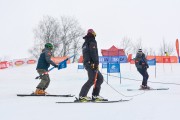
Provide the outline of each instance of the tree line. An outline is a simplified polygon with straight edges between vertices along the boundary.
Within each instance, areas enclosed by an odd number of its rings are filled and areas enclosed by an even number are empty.
[[[175,50],[174,47],[175,49],[175,44],[166,42],[164,38],[162,41],[162,45],[161,43],[160,46],[158,50],[156,52],[153,48],[149,48],[143,47],[142,40],[141,38],[137,40],[134,43],[129,37],[125,37],[120,41],[119,46],[120,48],[124,49],[126,54],[130,53],[135,54],[136,54],[138,49],[143,49],[143,52],[147,55],[156,55],[163,56],[165,53],[166,51],[169,55],[173,55]]]
[[[75,18],[71,17],[64,16],[60,17],[60,19],[49,16],[44,16],[42,20],[40,21],[38,25],[33,31],[35,39],[34,44],[34,46],[30,49],[29,50],[30,54],[36,58],[38,58],[43,48],[45,43],[52,43],[54,47],[53,52],[55,57],[56,56],[60,56],[58,57],[66,56],[74,54],[76,54],[73,59],[73,63],[74,62],[79,58],[77,58],[78,54],[81,49],[81,44],[82,37],[85,33],[85,32],[82,28],[78,22]]]
[[[74,62],[78,60],[78,52],[79,54],[81,49],[82,43],[82,38],[84,34],[85,36],[85,30],[83,30],[78,21],[78,20],[72,17],[64,16],[59,17],[61,18],[55,18],[51,16],[44,16],[42,20],[39,23],[37,27],[33,29],[34,37],[35,38],[34,45],[30,50],[29,48],[29,52],[33,57],[38,58],[43,48],[45,43],[51,43],[55,46],[53,50],[54,56],[58,56],[60,57],[65,56],[69,56],[73,54],[77,54],[74,57],[72,62]],[[174,51],[174,45],[166,42],[165,42],[164,38],[162,43],[160,46],[159,51],[160,52],[155,54],[155,51],[151,48],[144,48],[142,44],[142,39],[138,39],[134,44],[131,39],[127,37],[123,37],[118,46],[120,48],[124,49],[126,54],[130,53],[135,54],[136,54],[137,50],[141,48],[146,55],[164,55],[164,52],[166,52],[170,55],[172,55]]]

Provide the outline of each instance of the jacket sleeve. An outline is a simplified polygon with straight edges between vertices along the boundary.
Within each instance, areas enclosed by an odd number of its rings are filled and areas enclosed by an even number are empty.
[[[135,65],[137,68],[139,64],[138,56],[137,53],[135,59],[134,57]]]
[[[145,63],[146,64],[147,64],[147,60],[145,54],[143,54],[143,59]]]
[[[92,41],[89,45],[90,57],[93,62],[97,65],[99,65],[99,59],[97,47],[97,44],[93,42]]]
[[[45,58],[47,63],[51,64],[52,66],[56,66],[56,65],[51,59],[52,53],[50,51],[46,51],[45,54]]]
[[[145,66],[149,67],[148,62],[147,64],[147,60],[145,55],[144,53],[142,58],[145,65]]]

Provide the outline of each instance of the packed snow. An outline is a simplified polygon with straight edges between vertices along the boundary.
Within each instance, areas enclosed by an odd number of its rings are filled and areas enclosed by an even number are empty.
[[[155,75],[155,66],[151,66],[148,70],[149,76],[149,81],[148,85],[154,88],[169,88],[169,90],[140,91],[127,91],[127,89],[132,88],[138,88],[141,84],[142,77],[137,71],[134,65],[127,63],[123,63],[121,65],[121,85],[120,82],[120,78],[118,78],[120,75],[117,73],[109,74],[112,75],[108,77],[108,85],[107,82],[106,69],[99,69],[103,73],[105,82],[103,83],[100,95],[110,100],[129,99],[133,99],[127,102],[94,104],[90,103],[84,104],[59,104],[55,102],[62,101],[72,101],[76,98],[72,97],[65,98],[63,97],[19,97],[15,95],[20,94],[29,94],[36,89],[36,87],[40,81],[34,78],[38,75],[36,71],[36,65],[30,65],[24,66],[5,69],[0,71],[0,119],[3,120],[180,120],[179,108],[180,110],[180,77],[179,72],[180,64],[157,64],[156,71],[156,78]],[[78,70],[77,67],[78,64],[68,64],[66,69],[59,70],[55,69],[50,72],[51,83],[46,91],[50,94],[70,94],[78,96],[79,93],[82,86],[87,80],[87,74],[85,70]],[[87,96],[91,96],[92,88],[91,88]]]

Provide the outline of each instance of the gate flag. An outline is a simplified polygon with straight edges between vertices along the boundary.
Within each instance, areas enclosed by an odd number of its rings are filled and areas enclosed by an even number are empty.
[[[156,77],[156,58],[148,60],[147,61],[148,65],[151,66],[155,66],[155,79]]]
[[[179,42],[177,38],[176,40],[176,49],[179,60],[179,64],[180,63],[179,50]]]
[[[120,67],[120,63],[108,63],[107,66],[107,73],[118,73],[120,74],[120,85],[121,83],[121,76]],[[108,74],[107,75],[107,81],[108,79]]]
[[[155,59],[147,60],[148,65],[156,65],[156,59],[154,58]]]
[[[62,69],[67,67],[67,65],[66,61],[64,61],[60,63],[58,67],[58,71],[60,69]]]
[[[178,57],[179,57],[179,42],[177,38],[176,40],[176,49]]]

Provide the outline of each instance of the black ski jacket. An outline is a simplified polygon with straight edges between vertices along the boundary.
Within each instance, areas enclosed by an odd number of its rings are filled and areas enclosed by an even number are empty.
[[[85,39],[85,43],[84,41],[82,48],[83,58],[83,63],[85,67],[86,68],[90,68],[91,64],[95,64],[97,67],[99,64],[99,59],[98,52],[97,43],[94,36],[88,35],[87,35],[84,37],[82,38]]]
[[[142,53],[142,55],[139,53],[137,53],[135,59],[135,64],[136,68],[142,69],[147,68],[149,67],[147,63],[147,60],[144,53]]]

